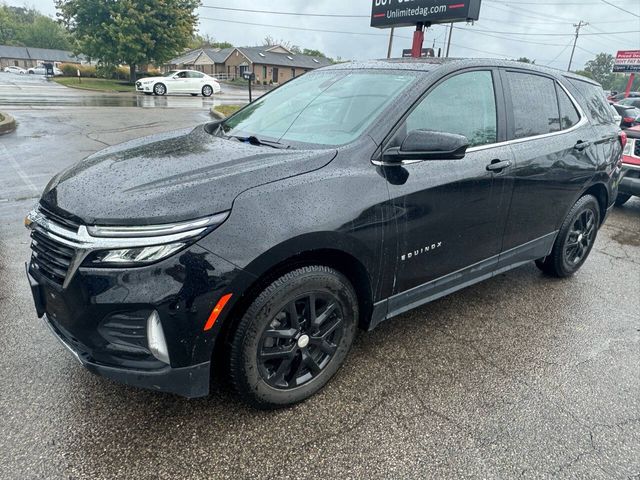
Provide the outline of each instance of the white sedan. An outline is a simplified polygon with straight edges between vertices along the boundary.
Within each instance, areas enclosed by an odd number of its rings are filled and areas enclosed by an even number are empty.
[[[190,70],[178,70],[176,71],[171,71],[162,76],[144,78],[136,82],[136,90],[149,95],[153,94],[161,96],[167,94],[190,94],[194,96],[201,94],[205,97],[208,97],[215,93],[219,93],[221,88],[217,80],[201,72]]]
[[[7,73],[22,74],[26,74],[27,72],[26,70],[20,67],[16,66],[6,66],[3,71]]]
[[[29,74],[46,75],[46,69],[44,65],[39,65],[36,67],[32,67],[27,70],[28,75]],[[53,71],[55,76],[59,76],[63,75],[63,73],[59,68],[54,66]]]

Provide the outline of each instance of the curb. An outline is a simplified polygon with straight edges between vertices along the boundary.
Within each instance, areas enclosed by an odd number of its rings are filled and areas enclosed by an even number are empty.
[[[4,120],[0,122],[0,134],[10,133],[16,130],[17,125],[15,119],[10,115],[4,112],[0,112],[4,118]]]
[[[222,120],[226,118],[226,116],[216,110],[215,111],[215,107],[211,107],[210,112],[209,112],[211,116],[215,118],[217,120]]]

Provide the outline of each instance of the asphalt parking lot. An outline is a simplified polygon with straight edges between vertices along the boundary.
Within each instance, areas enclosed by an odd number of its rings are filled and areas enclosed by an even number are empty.
[[[0,138],[0,453],[0,479],[106,478],[547,478],[640,479],[640,199],[633,199],[610,215],[584,268],[573,279],[557,280],[546,278],[531,264],[464,290],[381,325],[374,332],[360,334],[344,368],[320,394],[291,409],[261,413],[240,405],[224,385],[216,389],[209,398],[192,400],[121,386],[84,371],[36,317],[24,272],[29,253],[29,237],[21,221],[52,174],[103,147],[143,135],[204,122],[209,118],[204,100],[187,98],[175,108],[139,108],[145,105],[100,106],[101,102],[82,103],[93,95],[52,85],[32,103],[0,77],[0,107],[19,121],[17,132]]]

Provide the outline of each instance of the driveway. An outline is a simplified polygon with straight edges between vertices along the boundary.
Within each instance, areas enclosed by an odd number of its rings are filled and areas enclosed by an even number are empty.
[[[21,221],[52,174],[104,146],[146,134],[203,122],[208,117],[196,98],[189,108],[17,106],[7,109],[21,123],[17,132],[0,138],[0,448],[0,478],[94,479],[129,478],[149,479],[168,478],[548,478],[637,479],[640,474],[640,203],[638,198],[615,210],[602,230],[589,260],[575,277],[564,280],[548,279],[530,264],[386,322],[372,332],[359,335],[345,366],[322,392],[303,404],[282,411],[258,412],[241,406],[225,386],[216,388],[209,398],[192,400],[121,386],[84,371],[36,317],[23,269],[29,254],[29,237]],[[63,87],[46,85],[50,98]]]

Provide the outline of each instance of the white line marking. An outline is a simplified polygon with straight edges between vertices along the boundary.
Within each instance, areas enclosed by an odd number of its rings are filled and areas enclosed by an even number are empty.
[[[14,169],[20,178],[25,184],[30,189],[37,195],[41,192],[39,190],[31,180],[28,175],[24,172],[18,163],[15,159],[10,153],[4,145],[0,144],[0,156],[6,156]]]

